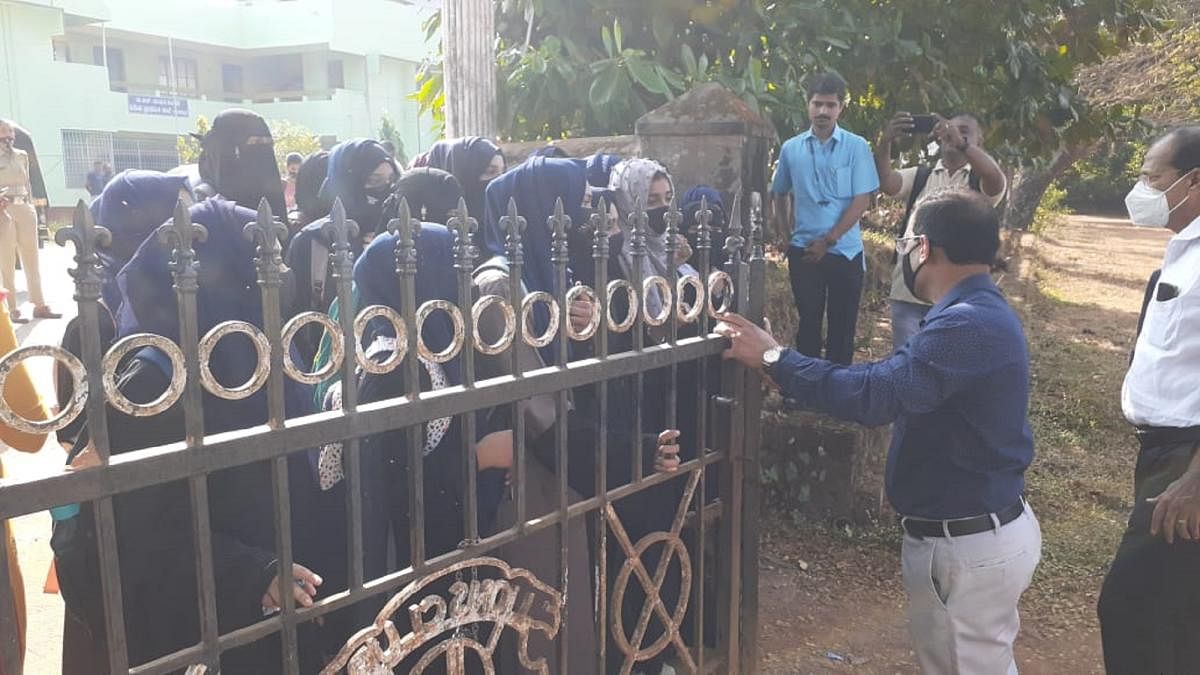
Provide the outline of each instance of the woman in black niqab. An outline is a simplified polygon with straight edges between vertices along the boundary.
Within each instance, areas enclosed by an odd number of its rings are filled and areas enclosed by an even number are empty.
[[[260,115],[245,109],[228,109],[214,117],[209,132],[201,137],[196,135],[201,145],[198,168],[202,182],[196,189],[198,196],[209,197],[217,195],[251,210],[257,210],[260,202],[264,198],[268,201],[275,216],[287,222],[287,210],[271,132],[266,122]]]
[[[440,141],[433,145],[428,152],[427,166],[452,173],[462,187],[469,214],[483,225],[485,205],[485,192],[488,184],[506,170],[505,158],[499,147],[493,141],[480,137],[467,137]],[[481,236],[477,236],[475,243],[481,250],[484,242]],[[476,231],[481,233],[483,228]]]

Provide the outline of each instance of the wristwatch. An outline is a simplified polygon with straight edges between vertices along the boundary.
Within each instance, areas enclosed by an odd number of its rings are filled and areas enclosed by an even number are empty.
[[[762,356],[761,364],[764,371],[768,371],[778,363],[782,355],[783,350],[781,347],[775,346],[765,351]]]

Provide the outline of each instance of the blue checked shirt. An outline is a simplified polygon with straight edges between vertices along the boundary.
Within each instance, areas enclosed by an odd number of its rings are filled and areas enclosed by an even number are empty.
[[[788,397],[796,400],[802,407],[871,426],[895,423],[886,468],[886,487],[891,504],[902,515],[933,519],[961,518],[996,512],[1015,503],[1024,491],[1024,472],[1035,454],[1027,415],[1030,383],[1028,349],[1021,324],[988,275],[980,274],[965,279],[930,310],[920,332],[902,349],[882,362],[842,366],[787,350],[769,373]]]

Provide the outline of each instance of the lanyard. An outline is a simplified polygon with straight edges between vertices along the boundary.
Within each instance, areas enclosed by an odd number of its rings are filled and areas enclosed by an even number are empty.
[[[812,166],[814,184],[816,188],[818,200],[817,201],[818,205],[822,207],[828,206],[831,202],[831,195],[828,194],[823,183],[821,174],[818,168],[816,160],[816,153],[823,147],[814,136],[809,136],[809,149]],[[834,139],[830,138],[828,142],[832,143]]]

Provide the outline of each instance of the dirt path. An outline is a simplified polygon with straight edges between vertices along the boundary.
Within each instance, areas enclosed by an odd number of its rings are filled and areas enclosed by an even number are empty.
[[[1131,228],[1125,221],[1076,216],[1041,237],[1026,236],[1018,264],[1000,283],[1024,318],[1031,345],[1034,381],[1031,409],[1038,455],[1029,474],[1029,496],[1044,526],[1043,564],[1022,603],[1023,629],[1016,650],[1022,673],[1053,675],[1103,673],[1095,608],[1096,596],[1128,511],[1134,452],[1133,441],[1120,415],[1118,397],[1145,282],[1160,261],[1168,233]],[[798,529],[776,525],[768,528],[760,587],[763,673],[780,675],[849,672],[886,674],[918,672],[904,623],[905,602],[899,577],[898,536],[889,524],[863,530],[837,529],[818,525]]]

